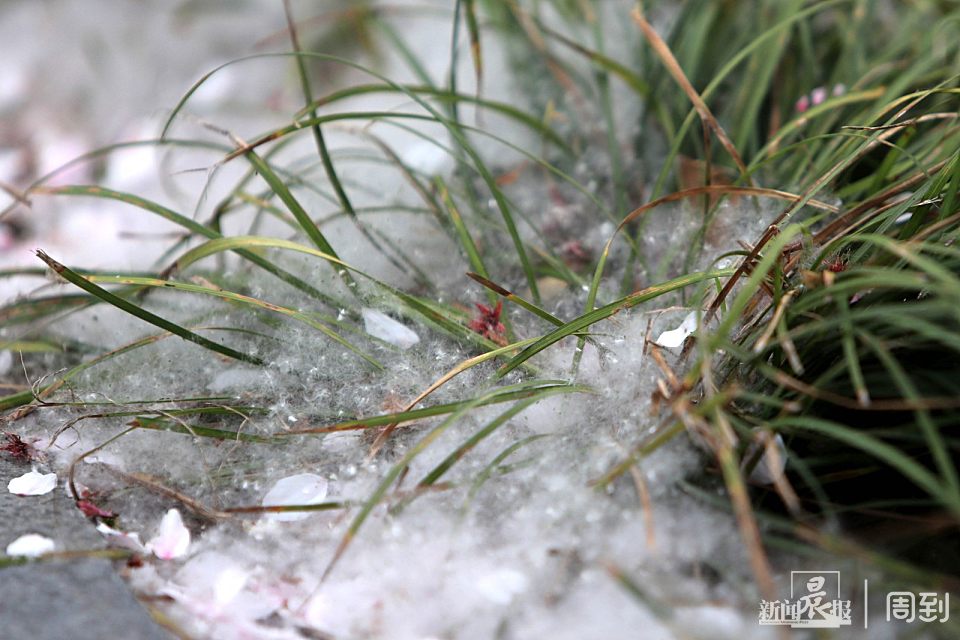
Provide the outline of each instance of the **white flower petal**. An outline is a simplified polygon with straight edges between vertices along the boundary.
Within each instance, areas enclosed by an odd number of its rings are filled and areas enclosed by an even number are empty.
[[[176,509],[170,509],[164,516],[161,522],[158,535],[147,543],[146,548],[159,558],[166,560],[178,558],[185,555],[189,547],[191,538],[189,530],[184,526],[180,512]]]
[[[659,345],[668,348],[679,348],[684,342],[697,328],[697,313],[694,311],[688,314],[679,326],[674,329],[662,332],[654,342]]]
[[[4,375],[11,369],[13,362],[13,355],[11,351],[7,350],[0,350],[0,375]],[[2,246],[2,241],[0,241],[0,246]]]
[[[327,495],[328,483],[326,479],[315,474],[305,473],[291,476],[281,479],[267,492],[262,501],[263,506],[313,505],[323,502]],[[281,512],[265,514],[266,519],[282,521],[294,521],[306,519],[313,514],[310,512]]]
[[[140,540],[138,533],[134,533],[124,532],[110,527],[102,522],[98,522],[96,529],[107,538],[109,542],[118,546],[126,548],[136,552],[143,553],[147,552],[147,550]]]
[[[381,312],[370,308],[361,309],[366,333],[406,350],[420,342],[420,338],[416,333],[400,322]]]
[[[44,536],[37,534],[27,534],[18,538],[6,547],[6,554],[9,556],[15,556],[36,557],[51,552],[55,549],[55,544],[53,540]]]
[[[54,490],[57,484],[57,477],[55,473],[43,474],[32,471],[10,480],[8,484],[8,492],[22,496],[33,496],[46,494]]]

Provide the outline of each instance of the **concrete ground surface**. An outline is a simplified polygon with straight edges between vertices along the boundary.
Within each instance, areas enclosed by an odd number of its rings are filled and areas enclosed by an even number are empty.
[[[40,560],[14,566],[0,566],[0,638],[7,640],[90,640],[97,639],[164,640],[172,637],[156,624],[117,573],[110,558],[78,557],[58,560]],[[36,533],[55,540],[56,552],[105,549],[105,543],[64,491],[62,479],[54,491],[42,496],[17,496],[6,490],[9,480],[30,471],[30,464],[11,459],[4,451],[0,454],[0,551],[23,534]]]

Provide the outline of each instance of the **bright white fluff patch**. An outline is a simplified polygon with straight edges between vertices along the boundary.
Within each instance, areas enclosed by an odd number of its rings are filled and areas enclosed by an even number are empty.
[[[326,479],[315,474],[305,473],[286,477],[280,480],[267,492],[262,501],[263,506],[313,505],[323,502],[327,495],[328,483]],[[308,518],[313,513],[309,512],[280,512],[264,514],[266,519],[278,521],[296,521]]]
[[[507,605],[517,596],[526,591],[528,584],[526,576],[518,570],[504,568],[491,572],[480,577],[476,584],[478,592],[490,602],[501,605]]]
[[[8,492],[22,496],[31,496],[44,495],[54,490],[57,484],[57,477],[55,473],[46,474],[42,474],[34,470],[21,476],[11,479],[8,484]]]
[[[55,549],[55,544],[53,540],[41,535],[32,533],[21,536],[15,540],[6,547],[6,555],[11,556],[36,557],[51,552]]]
[[[174,559],[184,556],[188,550],[191,538],[189,530],[184,526],[180,512],[176,509],[170,509],[164,516],[161,522],[158,535],[147,543],[146,548],[159,558],[166,560]]]
[[[416,333],[400,322],[381,312],[370,308],[362,308],[362,314],[366,332],[371,335],[403,349],[407,349],[419,343],[420,339]]]
[[[674,329],[662,332],[659,337],[655,340],[655,343],[666,348],[679,348],[684,342],[697,328],[697,313],[694,311],[688,314],[679,326]]]

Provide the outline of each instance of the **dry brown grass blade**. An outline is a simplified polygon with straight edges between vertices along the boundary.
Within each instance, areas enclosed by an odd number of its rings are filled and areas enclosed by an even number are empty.
[[[16,207],[16,205],[20,204],[28,208],[31,208],[31,202],[24,191],[22,192],[12,185],[4,181],[0,181],[0,190],[8,194],[14,201],[12,204],[0,212],[0,221],[3,221]]]
[[[723,472],[724,478],[741,535],[749,553],[752,572],[762,595],[769,601],[778,599],[771,566],[764,549],[762,539],[745,482],[740,472],[736,454],[726,438],[720,438],[720,446],[714,451]],[[719,420],[724,419],[718,415]]]
[[[956,119],[959,115],[954,112],[940,112],[929,114],[892,124],[876,126],[867,126],[845,125],[840,128],[844,129],[862,131],[875,131],[904,128],[910,126],[926,121],[942,119]]]
[[[748,552],[753,576],[763,597],[768,600],[776,600],[777,593],[769,560],[764,549],[760,532],[735,450],[736,438],[732,427],[720,411],[715,414],[716,425],[712,425],[696,411],[687,392],[673,394],[669,399],[671,411],[684,425],[688,431],[697,436],[712,450],[722,474],[733,509],[740,535]],[[713,383],[704,375],[704,389],[710,389]]]
[[[631,11],[631,17],[640,29],[655,53],[690,100],[702,121],[714,134],[735,163],[742,177],[749,179],[748,171],[746,166],[731,140],[689,80],[667,44],[659,35],[646,19],[638,6]]]
[[[187,509],[200,518],[211,522],[215,522],[231,518],[231,514],[211,509],[187,495],[163,484],[160,480],[149,475],[135,472],[129,473],[107,464],[101,464],[103,468],[125,480],[138,484],[153,492],[178,501]],[[86,451],[73,460],[68,469],[68,487],[74,500],[79,501],[81,497],[77,489],[75,479],[77,466],[86,458],[126,435],[138,429],[138,426],[134,425],[122,431],[95,447]]]
[[[759,528],[735,450],[737,438],[733,428],[722,411],[713,411],[714,420],[712,424],[700,414],[691,401],[690,392],[691,386],[675,384],[672,390],[665,389],[666,385],[662,383],[661,390],[669,404],[672,414],[693,434],[698,436],[714,454],[724,480],[741,537],[749,555],[752,573],[762,596],[768,600],[776,600],[777,594],[772,569],[763,544]],[[718,393],[711,374],[711,365],[708,359],[701,367],[700,379],[702,391],[708,401],[716,401]],[[658,365],[671,378],[677,377],[666,362],[656,358],[656,350],[652,350]]]
[[[712,302],[705,316],[704,322],[711,320],[739,280],[746,272],[752,262],[757,259],[763,249],[779,231],[778,225],[798,210],[801,204],[810,204],[812,196],[817,193],[840,174],[846,168],[850,167],[878,146],[886,143],[887,139],[899,132],[901,127],[885,129],[861,147],[856,152],[842,158],[815,180],[804,192],[800,199],[795,201],[773,220],[755,245],[754,248],[728,280]],[[899,118],[925,99],[926,94],[912,100],[892,117]],[[922,116],[916,119],[919,121],[944,119],[942,114],[929,114],[933,117]],[[930,168],[919,172],[923,179],[928,179],[930,172]],[[783,251],[784,256],[790,254],[789,247],[785,247]]]
[[[761,187],[736,186],[715,184],[681,190],[658,198],[635,209],[629,213],[619,225],[618,231],[647,211],[663,204],[706,194],[713,196],[728,195],[761,196],[788,201],[794,204],[800,201],[804,196],[781,190]],[[811,198],[806,204],[814,208],[833,213],[838,213],[840,208]]]
[[[652,500],[645,478],[635,464],[630,466],[629,472],[636,488],[642,511],[647,549],[651,552],[656,551],[656,539]]]
[[[147,474],[136,472],[126,472],[109,465],[104,465],[110,472],[125,480],[139,485],[154,493],[173,499],[181,504],[199,518],[212,522],[229,519],[233,516],[227,512],[211,509],[197,500],[175,489],[164,484],[159,479]]]
[[[909,190],[928,179],[929,175],[940,170],[950,159],[945,159],[900,181],[846,212],[843,216],[831,222],[814,235],[814,240],[821,244],[835,237],[840,230],[854,223],[861,215],[870,210],[879,207],[892,198]],[[791,250],[793,244],[786,248]]]
[[[960,210],[959,210],[952,213],[938,222],[925,228],[914,236],[910,241],[913,242],[919,242],[944,229],[948,228],[956,224],[960,215]]]
[[[776,308],[772,317],[760,337],[754,345],[753,349],[754,353],[759,353],[763,351],[771,338],[787,306],[790,302],[796,292],[792,290],[786,293],[781,299]]]
[[[772,478],[775,490],[792,516],[799,519],[803,516],[803,512],[798,495],[784,473],[774,473]],[[785,461],[770,431],[764,430],[761,435],[765,455],[773,469],[782,469],[785,465]]]
[[[713,411],[714,418],[712,431],[717,435],[711,438],[711,445],[718,462],[733,508],[740,534],[749,554],[752,572],[761,594],[766,600],[771,601],[778,597],[772,569],[764,547],[762,538],[735,448],[737,443],[735,431],[722,410]],[[708,359],[703,364],[701,378],[705,398],[709,402],[715,399],[718,393],[712,375],[712,366]],[[675,399],[674,407],[678,407],[689,415],[693,414],[688,393]]]

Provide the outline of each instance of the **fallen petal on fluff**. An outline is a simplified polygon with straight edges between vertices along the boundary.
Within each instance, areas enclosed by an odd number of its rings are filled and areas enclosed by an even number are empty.
[[[366,333],[406,350],[420,342],[420,338],[416,333],[398,321],[379,311],[368,308],[361,309]]]
[[[51,552],[55,549],[55,544],[53,540],[44,536],[37,534],[27,534],[18,538],[6,547],[6,555],[11,556],[36,557]]]
[[[160,589],[162,593],[180,602],[198,616],[230,625],[242,625],[268,616],[284,605],[287,600],[261,591],[252,573],[238,563],[228,554],[216,551],[203,551],[188,560],[176,573],[172,581]],[[233,637],[264,637],[241,634]]]
[[[168,560],[181,557],[186,554],[190,544],[190,531],[184,526],[180,512],[176,509],[170,509],[164,516],[161,522],[159,534],[147,543],[146,548],[160,559]]]
[[[11,351],[7,350],[0,350],[0,375],[6,374],[11,368],[13,363],[13,355]],[[2,246],[2,241],[0,241],[0,246]]]
[[[291,476],[281,479],[267,492],[262,501],[263,506],[313,505],[323,502],[327,495],[328,483],[326,479],[315,474],[305,473]],[[278,512],[265,514],[266,519],[281,521],[294,521],[306,519],[313,513],[309,512]]]
[[[54,490],[57,484],[57,477],[55,473],[47,474],[42,474],[35,471],[31,471],[21,476],[10,480],[8,484],[8,492],[22,496],[33,496],[46,494]]]
[[[674,329],[662,332],[654,342],[662,347],[671,348],[679,348],[684,342],[697,328],[697,312],[689,312],[680,325]]]
[[[141,553],[146,553],[147,550],[140,540],[138,533],[131,533],[117,530],[101,522],[96,527],[99,532],[107,538],[108,542],[117,546]]]

